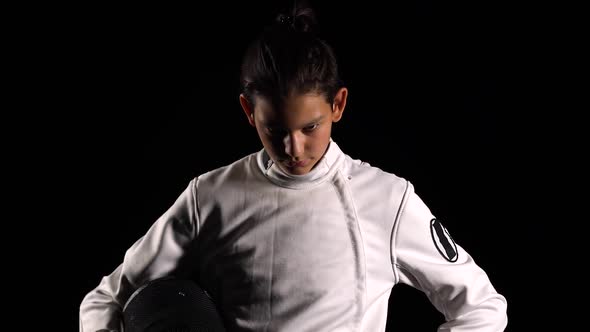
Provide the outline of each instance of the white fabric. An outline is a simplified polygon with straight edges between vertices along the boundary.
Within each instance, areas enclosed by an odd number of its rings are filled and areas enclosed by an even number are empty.
[[[447,320],[439,331],[503,331],[507,322],[505,298],[496,292],[486,274],[459,245],[457,262],[447,261],[434,244],[430,224],[434,217],[406,180],[349,157],[332,141],[325,155],[309,174],[299,176],[286,174],[269,160],[264,150],[195,178],[170,209],[154,223],[147,233],[128,250],[122,264],[85,297],[80,307],[80,331],[88,332],[103,329],[119,330],[121,308],[134,290],[149,280],[167,275],[192,276],[215,300],[229,331],[359,331],[376,332],[385,330],[388,301],[392,287],[401,281],[423,291]]]

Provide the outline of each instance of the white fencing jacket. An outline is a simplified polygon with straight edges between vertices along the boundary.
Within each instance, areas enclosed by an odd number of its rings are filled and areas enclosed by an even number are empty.
[[[394,284],[404,283],[423,291],[447,320],[438,331],[503,331],[507,323],[505,298],[497,293],[486,274],[465,250],[455,243],[447,231],[416,194],[408,181],[345,155],[332,140],[327,152],[310,173],[303,175],[287,175],[261,150],[229,165],[194,178],[177,200],[127,252],[121,265],[84,298],[80,307],[80,331],[88,332],[103,329],[119,331],[122,307],[133,292],[147,281],[168,275],[193,276],[215,301],[229,331],[286,331],[309,332],[334,331],[385,331],[389,297]]]

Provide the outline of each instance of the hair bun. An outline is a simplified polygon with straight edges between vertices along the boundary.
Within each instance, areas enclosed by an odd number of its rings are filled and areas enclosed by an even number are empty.
[[[276,17],[276,23],[283,27],[293,31],[300,32],[312,32],[315,28],[317,23],[315,14],[313,9],[307,5],[306,1],[295,1],[292,7],[285,10],[280,14]]]
[[[289,26],[292,26],[293,24],[293,18],[291,15],[283,14],[279,14],[279,15],[277,18],[278,23]]]

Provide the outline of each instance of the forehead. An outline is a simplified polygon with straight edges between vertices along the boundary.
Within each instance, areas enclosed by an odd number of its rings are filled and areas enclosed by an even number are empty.
[[[327,112],[331,112],[331,106],[323,95],[315,93],[307,93],[303,94],[292,94],[278,102],[274,102],[270,99],[263,96],[255,96],[255,112],[258,112],[261,120],[268,122],[279,122],[293,120],[307,121],[323,115]]]

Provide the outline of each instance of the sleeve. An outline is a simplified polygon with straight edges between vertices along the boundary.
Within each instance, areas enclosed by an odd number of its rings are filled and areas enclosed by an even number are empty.
[[[110,275],[103,277],[99,285],[85,296],[80,305],[80,321],[79,328],[80,332],[113,331],[121,331],[122,311],[124,305],[133,292],[142,285],[151,280],[165,276],[178,273],[182,266],[181,262],[187,255],[198,232],[198,220],[196,190],[197,179],[193,179],[188,186],[169,209],[153,224],[147,232],[127,250],[123,261]]]
[[[399,282],[409,285],[425,293],[433,305],[445,316],[446,322],[439,327],[438,331],[467,332],[491,332],[504,331],[507,324],[507,303],[505,298],[495,290],[484,270],[477,265],[469,254],[454,241],[447,230],[439,220],[435,218],[421,199],[414,193],[412,184],[408,183],[408,188],[404,196],[394,227],[392,239],[392,257],[395,273]]]

